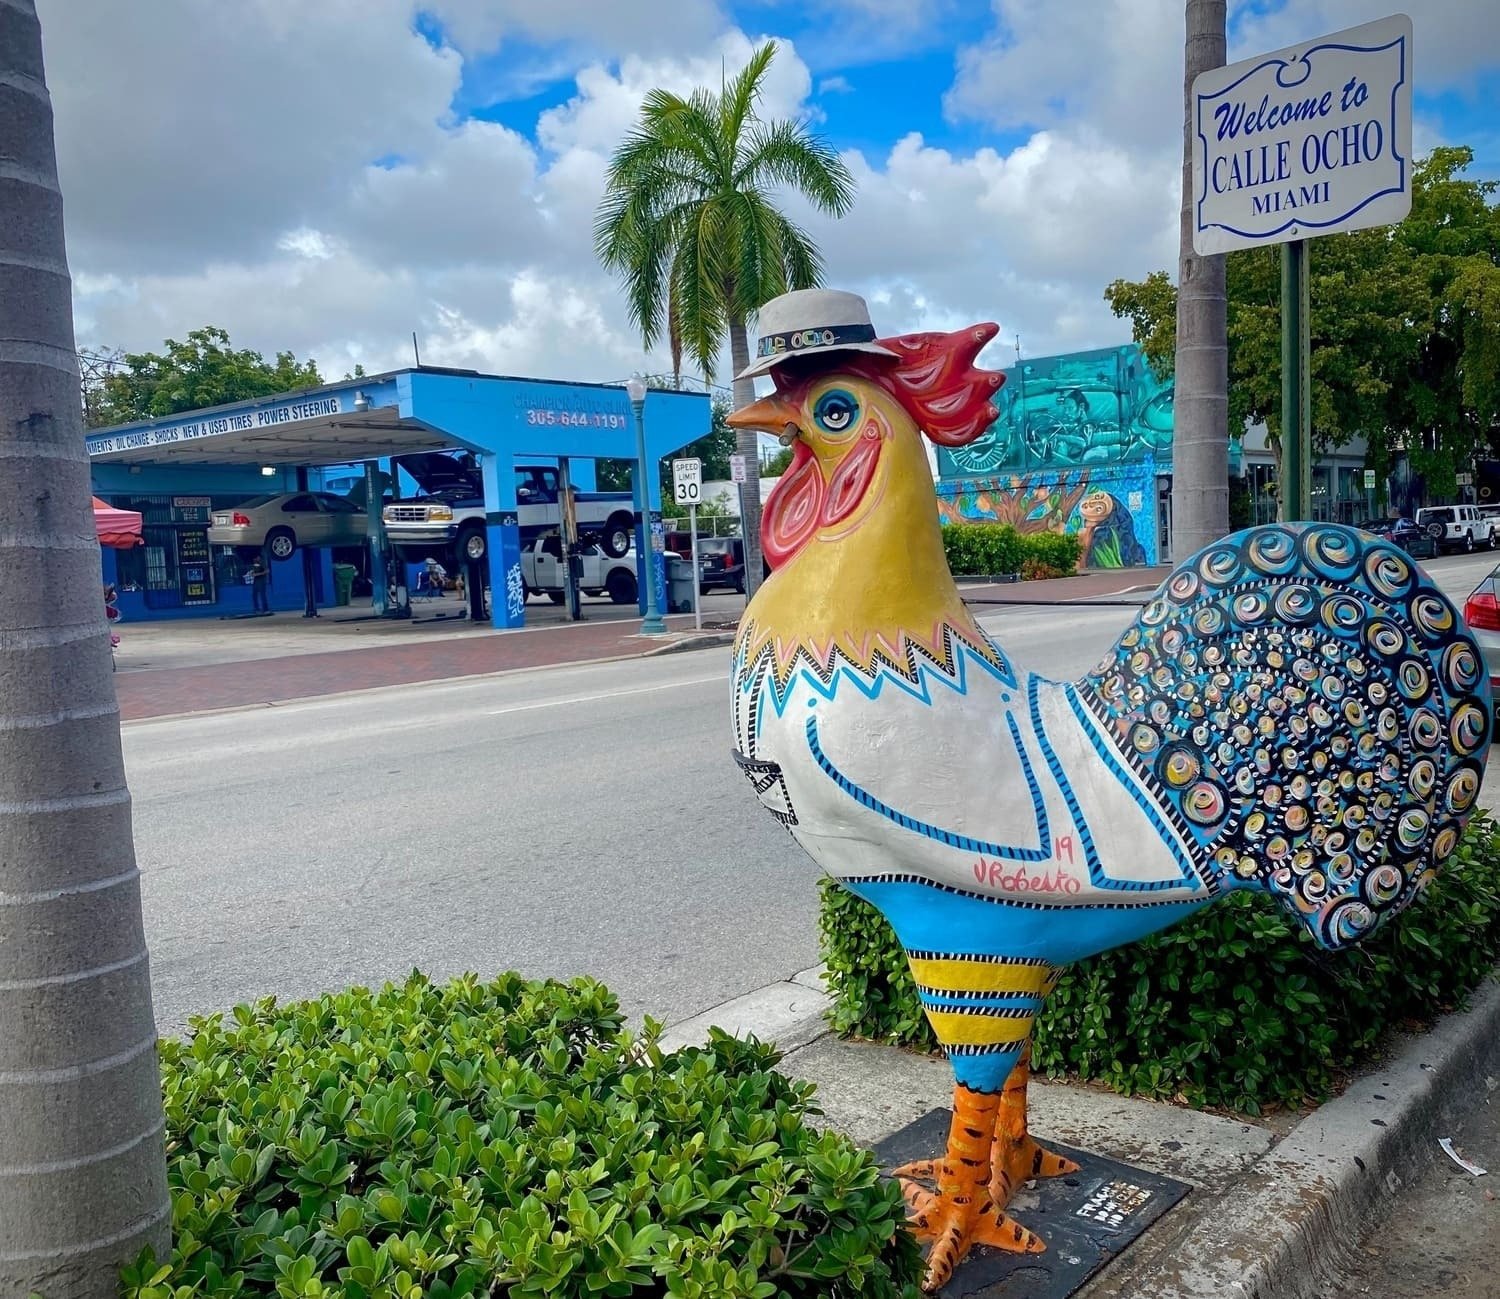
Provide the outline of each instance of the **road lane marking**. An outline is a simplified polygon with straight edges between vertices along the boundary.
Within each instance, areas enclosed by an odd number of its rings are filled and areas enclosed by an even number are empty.
[[[666,683],[561,699],[547,700],[509,706],[483,711],[486,717],[537,710],[552,707],[601,701],[635,695],[658,692],[681,687],[716,683],[729,684],[729,677],[716,674],[715,676],[682,680]]]

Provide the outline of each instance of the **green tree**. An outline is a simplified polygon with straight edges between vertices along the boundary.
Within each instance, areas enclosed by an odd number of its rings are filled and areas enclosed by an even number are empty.
[[[764,478],[777,478],[784,474],[789,467],[793,458],[793,448],[783,448],[770,457],[761,468],[760,475]]]
[[[674,453],[671,458],[699,458],[702,463],[702,477],[705,482],[729,480],[731,474],[730,457],[736,450],[736,432],[727,425],[726,420],[731,408],[726,400],[714,396],[711,406],[711,427],[709,433]],[[672,475],[670,459],[664,459],[660,465],[663,500],[670,499],[673,491]]]
[[[226,331],[213,325],[190,331],[185,342],[166,339],[163,353],[126,354],[122,363],[102,380],[100,398],[88,412],[96,427],[147,419],[314,386],[323,382],[314,361],[299,362],[291,351],[278,352],[273,363],[251,349],[233,349]]]
[[[685,349],[711,382],[727,334],[735,377],[749,364],[748,324],[761,305],[789,289],[814,287],[821,281],[822,257],[810,237],[777,208],[776,191],[796,190],[822,212],[842,216],[853,202],[854,178],[832,148],[798,120],[763,121],[754,110],[776,47],[767,41],[717,95],[701,87],[686,98],[659,88],[646,96],[638,123],[612,156],[595,227],[596,251],[605,266],[623,276],[632,319],[648,349],[666,333],[675,361]],[[758,586],[761,570],[758,495],[747,492],[744,528],[750,593]],[[758,461],[758,433],[744,429],[738,435],[738,450],[752,464]],[[753,401],[753,382],[734,378],[735,406]]]
[[[119,1294],[119,1267],[149,1244],[165,1260],[170,1224],[156,1040],[139,886],[93,523],[52,117],[34,0],[0,3],[0,207],[0,465],[0,830],[0,1295],[111,1299]]]
[[[1412,213],[1399,225],[1309,241],[1314,435],[1320,448],[1338,447],[1363,434],[1368,444],[1366,463],[1383,477],[1395,454],[1405,451],[1439,496],[1454,493],[1454,475],[1494,448],[1500,413],[1500,209],[1495,205],[1496,181],[1465,177],[1474,155],[1466,147],[1442,147],[1420,160],[1414,170]],[[1262,420],[1278,453],[1280,432],[1280,250],[1270,248],[1231,253],[1227,259],[1231,428]],[[1160,374],[1168,374],[1175,343],[1175,290],[1163,271],[1138,282],[1114,281],[1104,293],[1115,314],[1130,319],[1133,335]]]

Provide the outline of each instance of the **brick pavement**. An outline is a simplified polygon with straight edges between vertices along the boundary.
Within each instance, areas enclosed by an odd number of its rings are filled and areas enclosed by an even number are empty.
[[[305,654],[183,668],[116,673],[115,681],[122,721],[272,703],[352,691],[653,653],[693,632],[691,617],[669,617],[671,640],[638,636],[638,622],[604,621],[467,638]]]
[[[189,667],[119,672],[114,679],[123,721],[302,699],[358,690],[621,657],[642,656],[661,649],[665,642],[636,635],[637,621],[590,622],[475,637],[302,654]],[[1043,604],[1144,595],[1162,581],[1168,568],[1093,572],[1073,577],[1016,584],[962,585],[962,595],[977,605]],[[675,637],[692,632],[691,617],[678,616],[667,619]]]

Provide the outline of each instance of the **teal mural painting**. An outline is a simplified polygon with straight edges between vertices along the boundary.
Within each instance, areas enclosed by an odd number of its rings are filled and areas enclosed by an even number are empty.
[[[1171,473],[1174,384],[1155,376],[1138,346],[1134,344],[1025,360],[1003,371],[1006,379],[994,403],[1001,415],[984,435],[968,447],[939,449],[939,509],[945,522],[1005,522],[1023,532],[1050,531],[1079,535],[1084,544],[1080,567],[1115,568],[1157,563],[1159,555],[1156,475]]]
[[[1026,360],[1002,372],[1007,377],[996,402],[1001,415],[989,432],[972,446],[938,453],[943,477],[1133,463],[1152,457],[1162,472],[1169,471],[1173,430],[1173,380],[1156,378],[1137,345],[1128,345]]]

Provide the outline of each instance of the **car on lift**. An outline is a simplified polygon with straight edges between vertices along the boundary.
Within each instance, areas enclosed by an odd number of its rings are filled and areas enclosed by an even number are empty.
[[[398,463],[418,485],[420,495],[390,502],[381,513],[388,540],[403,559],[418,563],[437,549],[455,563],[486,558],[488,539],[482,474],[473,456],[432,451],[398,458]],[[574,492],[580,540],[596,541],[608,556],[620,557],[633,547],[635,518],[629,492]],[[523,548],[540,535],[561,526],[559,470],[551,466],[516,465],[515,469],[518,520]]]
[[[580,563],[579,587],[583,594],[596,597],[607,595],[614,604],[627,604],[637,601],[638,589],[635,549],[631,549],[622,557],[607,556],[597,542],[579,546],[576,553]],[[526,593],[543,593],[555,604],[564,603],[565,593],[561,538],[554,533],[537,538],[521,552],[521,567]]]
[[[274,560],[284,561],[292,557],[299,546],[326,547],[364,546],[367,536],[367,515],[356,503],[327,492],[293,492],[254,498],[231,508],[213,512],[208,533],[209,544],[250,552],[266,548]]]

